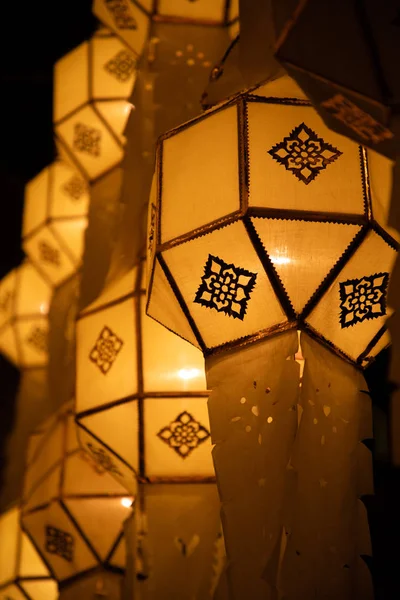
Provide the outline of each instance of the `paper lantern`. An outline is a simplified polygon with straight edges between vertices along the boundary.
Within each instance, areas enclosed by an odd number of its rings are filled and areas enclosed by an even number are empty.
[[[58,589],[57,584],[51,576],[50,572],[26,534],[21,530],[20,521],[20,508],[13,508],[0,516],[0,598],[7,600],[58,600]]]
[[[241,95],[162,136],[158,147],[156,172],[149,208],[149,275],[148,314],[205,352],[207,384],[211,392],[208,406],[228,560],[228,577],[233,597],[261,599],[282,589],[291,599],[320,596],[335,588],[335,597],[348,598],[361,581],[369,594],[372,584],[357,553],[370,553],[367,521],[357,498],[370,491],[370,455],[359,442],[370,435],[370,405],[359,391],[367,386],[355,365],[365,366],[376,354],[386,335],[387,288],[398,245],[394,232],[385,228],[388,200],[390,162],[329,130],[293,81],[287,75]],[[296,328],[301,330],[305,364],[303,386],[295,359],[298,346]],[[351,534],[345,524],[356,521],[360,524]],[[313,521],[313,535],[307,537],[309,519]],[[351,565],[351,575],[345,576],[342,565]],[[331,558],[330,547],[336,547],[336,559]],[[292,533],[282,538],[282,529]],[[348,456],[360,456],[354,463]]]
[[[136,59],[112,33],[102,28],[94,34],[90,40],[80,45],[57,62],[54,71],[54,130],[59,151],[62,158],[75,164],[89,181],[93,181],[121,163],[124,153],[124,140],[123,132],[131,107],[127,100],[131,93],[135,79]]]
[[[145,292],[143,286],[143,265],[140,265],[106,288],[96,301],[82,311],[77,322],[77,363],[76,408],[81,443],[86,450],[90,446],[93,454],[108,462],[111,472],[132,494],[136,494],[136,479],[149,482],[208,481],[214,479],[209,431],[203,357],[200,352],[145,315]]]
[[[251,94],[244,95],[162,136],[159,147],[155,189],[151,203],[150,236],[155,257],[149,293],[148,313],[208,354],[220,348],[234,347],[299,325],[352,361],[360,363],[368,356],[371,342],[384,333],[387,285],[398,245],[393,233],[383,229],[381,222],[388,210],[388,188],[386,175],[390,172],[391,163],[375,154],[371,155],[351,141],[330,131],[288,76],[273,81]]]
[[[327,125],[332,129],[392,159],[400,151],[400,139],[399,90],[396,58],[400,52],[399,19],[399,4],[397,0],[391,0],[382,7],[373,2],[344,1],[333,3],[326,7],[316,0],[298,3],[291,11],[287,7],[282,11],[282,2],[275,2],[276,21],[279,32],[277,42],[277,57],[306,93]]]
[[[162,0],[158,2],[154,0],[140,0],[136,1],[128,0],[93,0],[93,11],[96,17],[119,36],[132,51],[139,55],[143,50],[148,35],[151,19],[158,22],[164,22],[211,25],[228,25],[233,26],[238,20],[238,0],[193,0]]]
[[[48,361],[48,314],[52,293],[52,288],[36,269],[30,261],[26,260],[18,267],[5,276],[0,283],[0,351],[17,366],[22,368],[39,367],[45,366]]]
[[[113,570],[122,574],[125,567],[125,550],[122,527],[124,520],[129,516],[133,498],[110,476],[106,459],[93,451],[94,459],[81,451],[78,441],[72,408],[66,406],[46,422],[39,432],[32,436],[25,476],[22,509],[22,525],[53,575],[62,586],[76,581],[77,577],[94,571]]]
[[[59,285],[76,272],[81,263],[84,241],[84,234],[87,224],[87,214],[89,206],[89,193],[86,183],[80,174],[63,162],[55,162],[44,170],[26,185],[22,236],[24,250],[38,270],[55,286]]]

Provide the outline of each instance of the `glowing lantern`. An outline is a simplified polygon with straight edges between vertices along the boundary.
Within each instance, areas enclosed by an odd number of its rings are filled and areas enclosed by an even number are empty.
[[[46,366],[48,359],[48,313],[53,289],[28,260],[5,276],[0,283],[0,351],[15,364],[22,368]]]
[[[357,469],[370,474],[370,465],[359,441],[371,435],[369,405],[360,392],[366,384],[354,365],[365,366],[388,340],[385,328],[387,288],[398,245],[393,233],[382,227],[388,208],[388,161],[329,130],[293,81],[287,75],[240,96],[165,134],[160,139],[155,179],[149,210],[149,251],[150,277],[147,313],[205,352],[211,432],[215,444],[213,455],[221,500],[230,584],[240,598],[262,598],[279,588],[292,598],[319,597],[335,586],[337,597],[350,598],[354,585],[362,584],[370,592],[371,582],[357,553],[369,554],[367,521],[356,498],[370,491],[367,474],[361,492],[357,482]],[[301,329],[305,367],[298,412],[299,374],[294,358],[298,346],[296,328]],[[361,527],[350,534],[345,524],[358,519]],[[342,564],[354,566],[351,577],[345,575]],[[358,464],[348,461],[351,453],[362,455]],[[336,547],[336,560],[330,558],[330,547]],[[281,537],[284,526],[292,535]],[[284,570],[278,569],[280,553]]]
[[[5,599],[22,600],[56,600],[58,596],[58,587],[46,565],[43,561],[26,534],[21,530],[20,521],[20,508],[14,508],[0,516],[0,597]]]
[[[81,263],[89,202],[89,195],[86,183],[78,173],[63,162],[55,162],[44,170],[26,185],[23,227],[23,246],[26,253],[37,268],[53,285],[58,285],[75,273]]]
[[[136,59],[112,33],[102,28],[88,41],[80,45],[57,62],[54,73],[54,126],[57,145],[62,158],[75,164],[87,179],[93,181],[106,173],[122,161],[125,141],[123,131],[131,108],[127,100],[131,94],[135,78],[136,66]]]
[[[193,480],[214,478],[207,415],[207,393],[205,386],[203,357],[200,352],[159,325],[145,315],[145,294],[142,281],[144,267],[140,265],[104,290],[97,300],[82,311],[77,322],[77,364],[76,409],[81,441],[85,449],[90,443],[95,452],[107,454],[109,462],[116,465],[111,473],[132,493],[136,493],[136,478],[147,481]]]
[[[154,0],[142,0],[135,2],[128,0],[93,0],[93,12],[103,23],[117,34],[127,45],[131,50],[140,56],[147,38],[151,19],[157,22],[164,22],[211,25],[233,25],[238,19],[238,0],[198,0],[194,2],[190,0],[162,0],[158,2]]]
[[[108,473],[110,467],[106,457],[94,450],[91,458],[79,448],[72,408],[67,407],[48,420],[38,432],[32,436],[25,476],[22,510],[22,520],[23,526],[58,582],[64,586],[81,576],[97,570],[113,570],[122,574],[125,567],[125,550],[122,527],[124,520],[129,516],[133,498],[128,498],[126,492]]]

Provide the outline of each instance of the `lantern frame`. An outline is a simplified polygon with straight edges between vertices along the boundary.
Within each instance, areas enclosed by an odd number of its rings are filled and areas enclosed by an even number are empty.
[[[244,347],[259,340],[296,328],[305,332],[322,343],[347,361],[361,368],[367,367],[374,358],[370,353],[382,340],[387,332],[386,324],[382,326],[360,355],[355,360],[313,328],[306,320],[347,262],[356,252],[370,231],[377,233],[389,247],[396,251],[400,249],[400,243],[381,226],[374,217],[369,179],[368,154],[364,147],[358,145],[360,162],[364,209],[362,214],[357,214],[249,206],[249,170],[248,165],[249,147],[247,107],[253,103],[271,104],[279,106],[294,106],[313,107],[309,99],[257,95],[257,91],[263,83],[237,94],[193,119],[161,135],[157,143],[155,177],[153,184],[155,190],[149,204],[148,249],[149,279],[146,313],[156,320],[151,311],[151,298],[157,261],[194,335],[198,346],[206,357],[214,354]],[[163,252],[240,221],[244,224],[248,236],[286,316],[285,322],[210,348],[205,343],[175,280],[163,256]],[[232,107],[236,107],[238,128],[238,159],[239,209],[164,242],[161,241],[163,180],[163,145],[166,140],[188,129],[213,115]],[[340,224],[354,224],[361,228],[344,252],[309,299],[301,312],[297,314],[273,264],[263,246],[251,221],[251,217]]]

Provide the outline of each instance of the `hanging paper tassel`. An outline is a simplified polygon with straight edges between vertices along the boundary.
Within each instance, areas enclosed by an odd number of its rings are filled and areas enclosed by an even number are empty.
[[[372,459],[369,450],[361,441],[372,437],[372,424],[371,405],[365,381],[361,372],[306,335],[302,335],[301,340],[305,362],[300,401],[300,422],[291,462],[296,474],[296,488],[292,498],[291,516],[286,524],[287,542],[280,578],[280,588],[285,600],[323,599],[330,600],[367,600],[373,597],[372,581],[368,569],[361,556],[371,554],[367,514],[360,497],[372,493]]]
[[[222,509],[221,514],[227,554],[227,579],[230,600],[269,600],[274,598],[277,572],[276,549],[280,544],[284,513],[284,501],[288,464],[297,425],[296,407],[298,398],[299,366],[294,360],[286,360],[295,356],[297,348],[297,331],[291,331],[243,349],[225,354],[217,354],[206,359],[207,384],[212,391],[209,401],[209,410],[212,439],[214,444],[213,456]]]

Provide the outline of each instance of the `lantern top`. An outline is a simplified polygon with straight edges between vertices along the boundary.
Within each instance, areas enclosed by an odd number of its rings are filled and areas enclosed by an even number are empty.
[[[362,362],[370,351],[370,341],[384,334],[387,285],[398,243],[393,230],[387,227],[391,171],[390,161],[329,130],[292,79],[286,75],[237,96],[162,136],[158,143],[156,173],[150,203],[149,238],[156,241],[149,245],[150,278],[147,313],[207,353],[254,341],[292,327],[305,328],[353,362]],[[365,277],[379,301],[363,319],[348,307],[349,285],[360,286]],[[324,324],[320,306],[331,316]],[[370,252],[377,260],[368,260]]]

